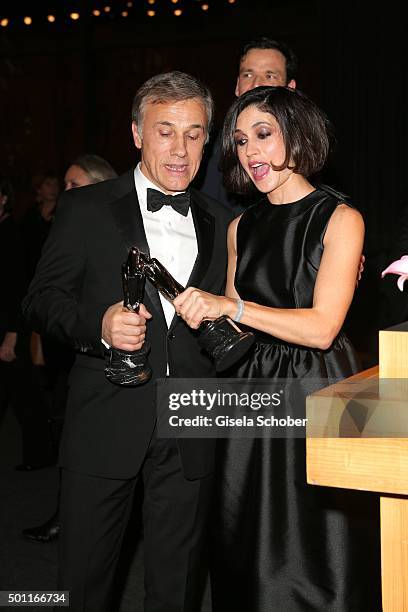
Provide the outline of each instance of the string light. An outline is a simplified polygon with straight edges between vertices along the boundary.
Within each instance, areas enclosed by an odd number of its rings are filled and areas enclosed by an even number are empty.
[[[97,0],[103,5],[91,10],[88,14],[96,17],[100,17],[105,14],[110,17],[125,18],[130,17],[133,13],[136,4],[134,0],[123,0],[122,8],[116,8],[111,4],[105,4],[106,0]],[[157,0],[145,0],[145,14],[150,17],[154,17],[158,15],[157,10]],[[176,18],[184,15],[184,4],[179,0],[169,0],[173,7],[171,11]],[[39,21],[28,15],[20,14],[18,20],[21,25],[31,26],[35,20],[36,25]],[[207,12],[213,5],[207,0],[194,0],[193,4],[200,8],[203,12]],[[46,13],[42,15],[42,20],[47,20],[51,25],[60,20],[57,14]],[[0,27],[7,27],[15,21],[9,17],[0,17]],[[77,11],[68,13],[69,17],[72,21],[76,21],[80,19],[82,15]],[[237,0],[227,0],[227,4],[232,5],[238,4]],[[133,9],[132,13],[129,9]]]

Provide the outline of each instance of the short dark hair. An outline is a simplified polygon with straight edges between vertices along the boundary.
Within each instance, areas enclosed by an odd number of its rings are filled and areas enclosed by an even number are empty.
[[[228,190],[237,193],[248,193],[253,185],[251,180],[240,164],[238,159],[235,132],[238,116],[247,107],[253,105],[261,111],[269,113],[276,119],[281,132],[285,148],[285,159],[281,166],[274,169],[281,170],[287,167],[292,168],[294,172],[307,177],[316,173],[323,167],[329,151],[332,131],[330,123],[323,111],[304,94],[297,90],[286,87],[273,87],[263,86],[252,89],[236,99],[227,113],[224,125],[221,162],[221,167],[224,173],[224,182]]]
[[[13,187],[9,179],[3,176],[0,176],[0,193],[2,197],[6,196],[7,199],[4,208],[5,212],[11,212],[15,202],[15,195]]]
[[[296,55],[292,49],[288,45],[283,42],[275,40],[265,36],[262,36],[245,43],[241,49],[239,56],[239,66],[244,58],[251,49],[270,49],[279,51],[285,57],[286,63],[286,85],[291,79],[296,79],[298,64],[298,60]]]
[[[186,73],[179,71],[170,71],[172,72],[163,73],[156,75],[147,80],[137,91],[132,104],[132,121],[136,123],[139,129],[142,127],[145,107],[148,102],[155,104],[159,103],[189,100],[187,99],[197,98],[201,100],[206,110],[207,118],[207,141],[212,121],[214,105],[210,91],[200,80]]]
[[[92,183],[96,183],[117,177],[118,175],[109,163],[103,158],[94,154],[83,154],[76,158],[71,165],[75,165],[81,168],[88,176]]]

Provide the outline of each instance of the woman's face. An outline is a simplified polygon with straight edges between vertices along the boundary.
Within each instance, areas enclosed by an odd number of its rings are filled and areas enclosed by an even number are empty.
[[[79,166],[72,164],[68,169],[64,177],[65,190],[86,186],[92,183],[92,181],[88,174]]]
[[[273,170],[273,166],[279,166],[285,161],[285,147],[279,124],[271,114],[260,110],[255,106],[251,105],[244,109],[238,116],[235,132],[235,139],[239,161],[259,191],[267,194],[281,190],[293,174],[293,170],[286,168],[280,171]]]

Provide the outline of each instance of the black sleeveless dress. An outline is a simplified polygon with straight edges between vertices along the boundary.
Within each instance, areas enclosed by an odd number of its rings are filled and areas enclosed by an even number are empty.
[[[216,485],[212,579],[214,612],[378,612],[381,608],[379,591],[380,585],[378,498],[372,494],[307,485],[306,480],[305,439],[259,439],[221,439],[217,443]],[[314,286],[323,250],[323,239],[330,218],[340,200],[334,192],[320,188],[293,204],[271,205],[266,199],[246,210],[239,222],[237,232],[237,264],[235,286],[242,299],[273,307],[286,308],[308,308],[312,306]],[[232,375],[241,378],[325,378],[329,382],[350,376],[359,369],[352,345],[342,331],[329,350],[319,350],[291,344],[255,331],[257,338],[256,347]]]

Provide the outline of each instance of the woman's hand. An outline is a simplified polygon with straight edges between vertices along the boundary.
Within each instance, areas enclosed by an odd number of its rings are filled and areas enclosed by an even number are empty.
[[[189,287],[174,300],[173,304],[176,310],[177,315],[181,316],[191,328],[197,329],[203,320],[213,320],[225,314],[230,316],[236,312],[236,300],[220,296],[214,295],[193,287]]]

